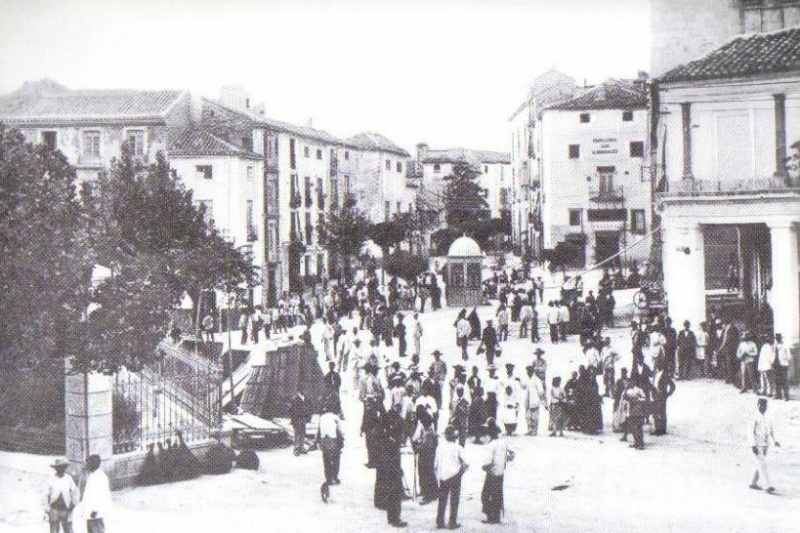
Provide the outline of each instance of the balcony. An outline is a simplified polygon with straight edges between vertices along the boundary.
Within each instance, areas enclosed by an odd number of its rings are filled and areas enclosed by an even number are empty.
[[[734,196],[760,194],[782,194],[791,193],[796,194],[800,193],[800,177],[790,177],[786,176],[758,179],[734,180],[706,180],[684,179],[678,182],[667,182],[667,191],[659,194],[660,198],[677,197],[686,197],[715,195],[722,196]]]
[[[590,189],[589,194],[591,202],[604,203],[624,203],[623,187],[603,187]]]

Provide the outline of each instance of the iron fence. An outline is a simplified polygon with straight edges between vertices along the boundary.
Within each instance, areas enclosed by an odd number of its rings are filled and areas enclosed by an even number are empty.
[[[221,424],[220,391],[222,374],[217,364],[210,361],[197,361],[161,348],[159,352],[159,358],[139,372],[122,370],[113,377],[113,441],[114,453],[122,453],[147,449],[148,444],[164,443],[170,439],[174,439],[177,431],[181,432],[185,441],[190,442],[206,439]]]

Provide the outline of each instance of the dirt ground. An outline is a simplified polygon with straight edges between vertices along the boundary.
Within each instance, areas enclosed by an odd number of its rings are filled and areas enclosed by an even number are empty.
[[[755,396],[712,380],[701,379],[678,383],[676,392],[669,402],[669,436],[659,437],[646,436],[646,451],[631,450],[610,428],[611,401],[603,403],[605,432],[597,437],[570,433],[564,438],[549,438],[544,431],[548,419],[543,415],[539,437],[515,436],[509,439],[517,454],[505,477],[506,503],[502,526],[481,524],[480,496],[486,447],[467,443],[466,451],[471,467],[464,478],[459,519],[464,531],[670,532],[674,531],[779,532],[800,531],[800,402],[771,402],[770,411],[781,448],[771,449],[770,467],[778,493],[772,496],[748,489],[753,463],[745,429],[755,410]],[[363,439],[359,437],[360,405],[352,392],[344,391],[347,434],[340,475],[343,484],[331,488],[332,498],[326,505],[318,496],[323,467],[319,451],[295,458],[290,448],[259,452],[261,466],[258,472],[243,471],[168,485],[124,490],[114,493],[114,513],[108,522],[110,533],[203,531],[258,532],[390,530],[384,513],[371,507],[375,471],[364,468],[366,454]],[[50,458],[4,453],[0,457],[0,533],[47,531],[39,506],[39,497]],[[428,367],[434,347],[443,350],[448,367],[461,360],[454,344],[453,323],[457,309],[424,314],[423,369]],[[577,338],[554,346],[544,342],[549,376],[569,374],[580,359]],[[409,531],[429,531],[435,526],[436,503],[421,506],[410,500],[404,503],[402,514]],[[519,376],[532,358],[532,345],[528,340],[513,339],[504,344],[499,365],[514,362]],[[614,344],[623,355],[630,352],[626,329],[611,331]],[[405,475],[409,485],[413,485],[413,454],[403,455]],[[485,368],[472,345],[470,363]],[[483,320],[492,314],[491,307],[478,309]],[[618,366],[630,365],[629,357]]]

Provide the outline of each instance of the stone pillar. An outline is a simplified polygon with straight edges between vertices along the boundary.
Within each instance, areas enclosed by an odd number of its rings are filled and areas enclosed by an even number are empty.
[[[111,377],[100,374],[73,374],[67,373],[65,381],[65,413],[66,455],[72,464],[82,465],[89,454],[99,454],[104,461],[113,454],[112,393]]]
[[[775,172],[774,176],[777,178],[784,178],[788,177],[788,173],[786,165],[787,152],[786,139],[786,119],[785,94],[774,94],[775,134]]]
[[[706,317],[705,274],[704,239],[702,226],[694,222],[678,224],[665,218],[665,234],[663,246],[664,258],[665,289],[668,300],[668,313],[674,324],[681,324],[686,320],[690,321],[694,330]]]
[[[682,134],[683,162],[683,179],[693,179],[694,177],[692,169],[692,161],[691,110],[691,103],[681,103]]]
[[[770,223],[772,262],[772,276],[771,303],[773,310],[775,332],[782,334],[785,343],[793,349],[793,363],[790,369],[790,376],[796,379],[798,375],[799,364],[798,343],[800,343],[800,289],[798,253],[798,233],[795,225],[791,220],[777,223]]]

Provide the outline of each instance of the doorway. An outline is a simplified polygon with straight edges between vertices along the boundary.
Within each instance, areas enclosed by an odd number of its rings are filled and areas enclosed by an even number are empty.
[[[618,255],[620,251],[620,234],[616,231],[604,231],[602,232],[595,232],[595,263],[598,264],[612,257],[615,257],[613,263],[618,265],[619,259]]]

